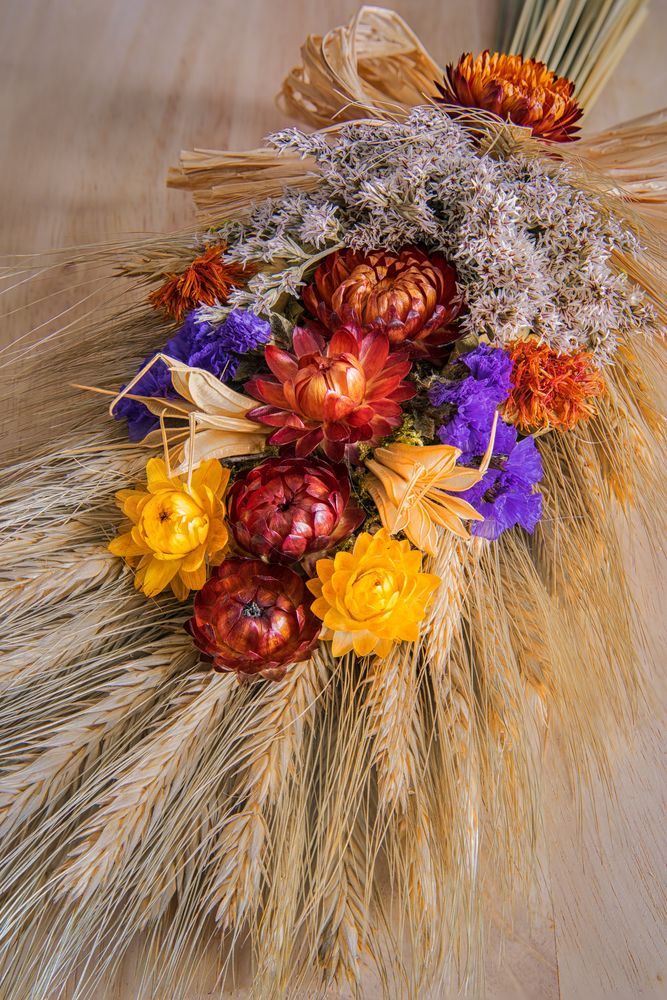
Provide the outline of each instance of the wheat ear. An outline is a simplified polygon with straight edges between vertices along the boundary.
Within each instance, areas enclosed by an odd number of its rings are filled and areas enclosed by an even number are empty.
[[[385,658],[375,658],[371,668],[368,696],[369,726],[374,738],[372,761],[377,770],[378,804],[382,811],[390,813],[397,809],[405,812],[409,794],[418,781],[418,746],[421,734],[417,713],[418,689],[416,650],[407,644],[397,644]]]
[[[261,853],[267,832],[267,810],[275,803],[299,756],[305,730],[312,725],[322,684],[327,681],[321,658],[316,658],[293,667],[282,682],[266,687],[263,698],[245,735],[244,755],[249,762],[242,780],[234,792],[234,798],[241,803],[241,811],[228,817],[223,823],[210,856],[211,879],[208,904],[215,912],[215,920],[223,929],[240,922],[250,905],[256,905],[262,869]]]
[[[92,818],[83,828],[68,863],[58,877],[58,893],[80,901],[81,906],[99,889],[113,871],[118,871],[125,860],[141,842],[148,829],[158,824],[165,808],[178,792],[197,763],[199,747],[221,717],[228,699],[236,684],[235,677],[228,675],[207,674],[193,678],[190,688],[190,700],[174,708],[174,714],[149,741],[132,754],[129,763],[119,774],[112,788]]]
[[[90,763],[100,754],[102,743],[114,738],[116,731],[128,725],[135,713],[144,712],[167,683],[170,673],[163,656],[154,655],[129,663],[127,672],[106,685],[109,694],[67,721],[32,751],[28,761],[4,774],[0,780],[0,836],[7,837],[18,823],[27,822],[34,813],[53,808],[81,777]]]

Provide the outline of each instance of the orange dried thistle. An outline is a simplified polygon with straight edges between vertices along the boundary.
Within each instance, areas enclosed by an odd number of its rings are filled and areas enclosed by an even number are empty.
[[[247,266],[234,262],[223,260],[226,245],[217,245],[208,248],[204,253],[194,259],[181,274],[168,274],[165,282],[150,294],[149,300],[155,309],[161,310],[176,321],[182,321],[187,313],[201,304],[212,305],[216,302],[225,303],[232,288],[242,285],[250,273]]]
[[[504,346],[514,364],[512,375],[513,388],[501,412],[503,418],[525,432],[550,429],[571,430],[581,421],[596,414],[595,398],[603,395],[606,390],[604,379],[590,352],[581,350],[570,353],[560,353],[535,339],[515,341]]]
[[[530,128],[535,136],[555,142],[575,141],[579,126],[575,125],[583,113],[574,97],[574,83],[563,77],[556,76],[544,63],[517,55],[485,52],[475,57],[470,53],[463,54],[456,65],[448,64],[443,84],[436,84],[442,98],[436,98],[440,103],[487,110],[517,125]]]

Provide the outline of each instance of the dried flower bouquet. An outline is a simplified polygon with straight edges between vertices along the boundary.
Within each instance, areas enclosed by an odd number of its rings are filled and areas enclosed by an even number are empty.
[[[539,776],[544,733],[554,724],[576,775],[607,768],[606,728],[630,726],[641,686],[632,601],[616,539],[618,509],[635,507],[653,528],[659,514],[661,423],[658,400],[664,318],[656,219],[664,224],[667,159],[642,167],[641,126],[622,133],[637,155],[628,191],[619,191],[612,139],[575,141],[583,111],[575,85],[530,55],[466,54],[443,74],[397,14],[365,7],[351,25],[306,43],[303,64],[286,79],[281,100],[318,130],[283,129],[253,154],[187,154],[171,182],[192,188],[204,220],[196,234],[92,253],[152,290],[104,330],[104,351],[85,361],[86,333],[51,358],[55,369],[69,356],[80,382],[110,395],[110,412],[128,437],[93,428],[5,471],[2,487],[3,614],[9,626],[0,668],[3,772],[0,793],[3,913],[0,958],[13,1000],[56,994],[74,974],[76,997],[97,997],[131,941],[143,934],[146,967],[141,996],[181,998],[207,941],[218,941],[222,983],[239,944],[250,938],[258,997],[317,996],[335,979],[359,990],[364,963],[375,964],[388,997],[437,995],[454,976],[476,995],[487,881],[509,902],[532,885],[541,812]],[[665,145],[667,129],[658,121],[644,125]]]

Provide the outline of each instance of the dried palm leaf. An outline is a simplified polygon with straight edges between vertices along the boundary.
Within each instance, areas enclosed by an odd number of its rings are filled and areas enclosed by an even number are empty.
[[[278,100],[286,112],[316,127],[328,126],[333,122],[369,117],[390,117],[401,114],[414,105],[423,103],[433,91],[433,82],[442,76],[442,71],[426,51],[421,42],[399,15],[388,9],[364,5],[346,26],[337,27],[324,36],[309,36],[302,48],[302,65],[293,69],[284,81]]]

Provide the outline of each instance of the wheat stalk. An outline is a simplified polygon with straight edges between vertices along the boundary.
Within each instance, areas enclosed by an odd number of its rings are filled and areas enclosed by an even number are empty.
[[[310,660],[292,667],[283,681],[271,686],[256,717],[254,732],[248,733],[249,745],[247,750],[250,760],[244,787],[254,803],[261,807],[268,801],[275,800],[282,786],[287,779],[299,754],[305,731],[312,726],[320,697],[328,679],[328,669],[322,657],[318,653]]]
[[[282,682],[268,686],[245,735],[243,752],[248,764],[233,797],[242,803],[241,811],[226,818],[222,824],[209,860],[212,876],[208,892],[208,905],[215,910],[215,920],[224,929],[241,921],[249,907],[257,905],[262,861],[261,854],[268,827],[268,811],[274,806],[299,757],[305,730],[312,726],[318,699],[327,675],[322,659],[316,656],[306,663],[294,666]]]
[[[296,984],[310,972],[304,959],[305,946],[298,933],[300,912],[305,900],[309,861],[309,813],[313,784],[314,762],[317,758],[315,727],[311,727],[309,741],[303,743],[299,757],[295,762],[297,778],[284,788],[270,818],[270,837],[271,849],[265,862],[267,869],[265,900],[255,936],[257,951],[257,968],[255,986],[259,995],[269,1000],[281,1000],[288,995],[288,983]]]
[[[355,825],[347,840],[342,843],[337,863],[325,885],[320,904],[320,920],[317,934],[319,959],[323,966],[327,984],[347,980],[354,989],[358,988],[360,981],[360,961],[364,945],[365,929],[368,921],[367,882],[364,876],[367,868],[363,836]]]
[[[26,640],[26,646],[33,654],[26,660],[19,660],[19,669],[13,671],[0,699],[0,759],[5,767],[20,764],[27,753],[39,746],[40,740],[108,694],[108,686],[125,675],[131,663],[153,652],[167,661],[173,653],[173,625],[171,606],[150,611],[144,620],[137,616],[134,597],[123,611],[123,595],[121,586],[119,600],[121,610],[113,609],[113,599],[110,594],[100,612],[107,610],[103,622],[98,619],[93,638],[71,626],[71,650],[66,645],[66,626],[62,630],[60,640],[48,654],[48,636],[35,637],[33,646]],[[12,667],[17,667],[13,655],[7,659]]]
[[[58,879],[58,893],[79,901],[82,906],[104,883],[113,871],[117,872],[146,835],[149,829],[158,824],[168,804],[178,793],[197,764],[200,747],[209,738],[211,730],[219,721],[236,682],[232,675],[207,674],[201,677],[194,677],[190,685],[189,700],[175,707],[173,714],[148,741],[132,754],[128,765],[120,771],[114,785],[91,819],[80,831],[78,842]]]
[[[533,704],[533,708],[542,727],[546,727],[549,716],[549,702],[554,693],[554,677],[553,660],[559,656],[560,637],[553,632],[554,616],[549,597],[531,559],[525,544],[514,537],[507,537],[499,553],[500,559],[503,599],[507,612],[511,640],[520,671]]]
[[[466,591],[465,576],[470,559],[470,545],[450,532],[441,531],[437,554],[429,560],[428,571],[440,577],[441,582],[435,594],[430,613],[423,630],[426,659],[432,672],[442,671],[446,669],[452,639],[459,624]]]
[[[100,753],[102,745],[128,724],[135,713],[146,709],[160,689],[167,683],[172,668],[164,664],[164,656],[154,655],[128,664],[127,672],[106,685],[108,695],[60,726],[32,752],[28,761],[4,774],[0,780],[0,836],[7,837],[19,823],[26,823],[33,814],[47,807],[53,809],[62,796],[80,779],[86,768]]]
[[[215,909],[215,921],[224,930],[242,921],[249,906],[256,906],[259,901],[259,888],[262,871],[262,860],[261,855],[266,835],[266,823],[260,806],[255,802],[249,802],[243,811],[230,817],[219,836],[212,859],[216,871],[209,890],[210,905]]]
[[[397,644],[385,658],[375,658],[371,670],[368,697],[369,727],[374,739],[372,761],[377,770],[379,808],[388,813],[398,810],[405,811],[411,790],[416,786],[419,775],[417,760],[421,738],[418,711],[417,651],[406,644]]]
[[[424,650],[438,703],[438,711],[443,714],[458,753],[465,753],[470,737],[473,711],[472,704],[472,685],[470,671],[460,639],[461,618],[469,582],[468,577],[473,574],[482,546],[476,542],[471,549],[468,544],[447,533],[442,537],[437,556],[431,561],[431,571],[440,576],[441,583],[436,593],[428,622],[425,631]]]
[[[179,165],[169,170],[167,182],[170,187],[191,190],[199,220],[219,219],[222,213],[229,218],[245,215],[254,201],[281,196],[286,188],[310,190],[319,184],[319,172],[314,162],[268,148],[241,152],[197,150],[182,152]],[[136,265],[130,265],[129,273],[136,271]]]
[[[639,510],[645,520],[653,520],[661,509],[663,482],[656,456],[665,439],[665,423],[659,408],[661,391],[645,378],[638,357],[638,346],[622,343],[617,354],[617,362],[608,374],[606,396],[599,402],[597,416],[590,422],[587,436],[593,445],[594,453],[584,447],[580,449],[587,477],[598,498],[612,493],[626,511],[631,507]],[[656,370],[660,371],[660,358],[655,358]]]
[[[616,4],[605,0],[524,0],[512,18],[504,5],[498,27],[502,33],[497,42],[501,51],[517,53],[546,62],[550,69],[574,82],[583,108],[590,109],[648,13],[646,0],[622,0]]]
[[[162,943],[170,957],[159,972],[158,983],[172,983],[185,977],[194,948],[201,946],[206,914],[212,912],[219,932],[231,931],[234,943],[247,924],[252,928],[266,892],[275,881],[272,858],[279,850],[286,821],[296,822],[290,811],[290,802],[301,794],[307,778],[296,766],[302,758],[305,735],[312,730],[320,696],[328,676],[328,668],[319,653],[309,662],[292,667],[282,682],[260,685],[245,705],[243,714],[228,722],[231,733],[238,729],[240,738],[220,751],[211,750],[210,760],[199,772],[199,788],[218,789],[210,811],[206,806],[206,827],[189,837],[197,795],[191,795],[192,805],[180,816],[179,825],[164,843],[166,867],[160,866],[157,882],[150,882],[152,903],[143,920],[153,920],[165,911],[166,902],[177,893],[168,931]],[[222,962],[221,980],[227,975],[228,960]],[[176,852],[173,845],[177,838],[183,846]],[[230,960],[234,950],[232,945],[226,951]],[[293,924],[297,919],[293,908],[290,919]]]
[[[41,616],[66,596],[68,600],[78,600],[91,591],[97,592],[103,588],[106,581],[120,573],[120,563],[111,554],[100,550],[99,542],[82,545],[68,546],[68,552],[56,551],[50,555],[48,570],[44,565],[43,557],[22,564],[12,576],[8,583],[0,585],[0,615],[8,628],[21,618],[27,611],[37,611]],[[59,548],[64,540],[61,536],[58,540]]]
[[[443,956],[452,945],[448,938],[446,913],[448,905],[447,895],[448,883],[454,873],[447,871],[442,864],[442,853],[436,849],[435,839],[436,835],[427,802],[429,796],[423,795],[411,801],[409,813],[399,817],[394,836],[395,842],[393,849],[396,856],[394,863],[399,875],[403,905],[398,917],[398,941],[408,939],[414,959],[410,967],[410,996],[428,995],[428,986],[436,969],[442,966]]]

